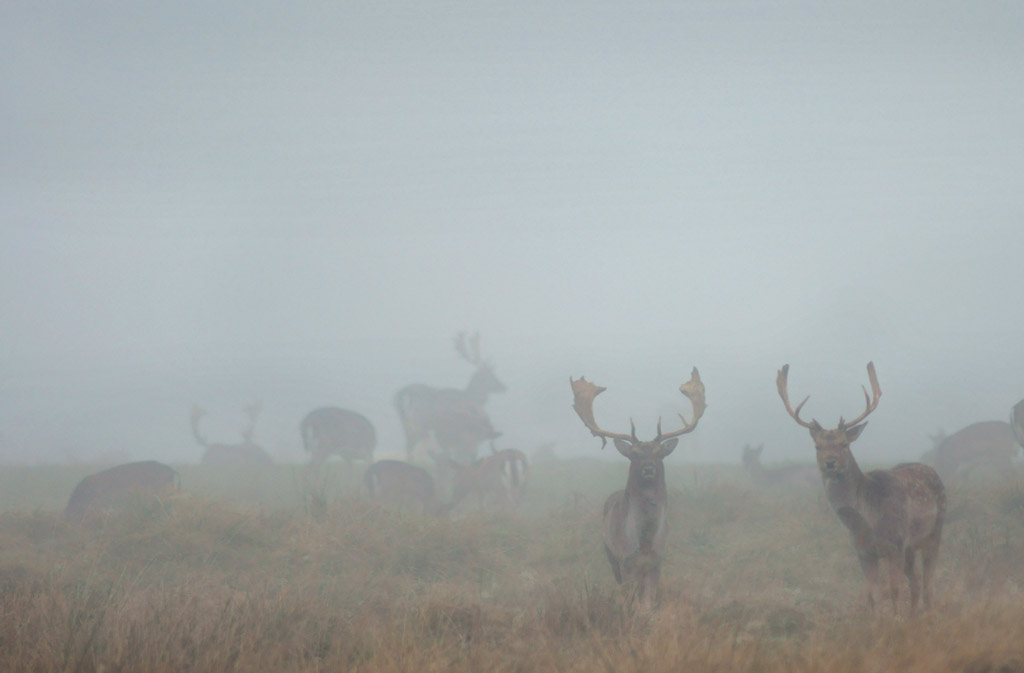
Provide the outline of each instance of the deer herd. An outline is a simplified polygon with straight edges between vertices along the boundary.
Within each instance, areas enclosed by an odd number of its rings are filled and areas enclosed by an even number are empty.
[[[826,500],[848,533],[865,579],[864,598],[873,613],[888,599],[896,616],[903,611],[904,586],[908,586],[910,614],[932,602],[932,584],[947,504],[944,482],[961,481],[978,467],[989,467],[1006,476],[1013,473],[1011,460],[1024,442],[1024,399],[1013,406],[1009,421],[977,422],[949,436],[940,436],[920,462],[898,464],[890,469],[862,471],[851,450],[880,401],[881,391],[873,363],[868,363],[864,410],[850,422],[841,417],[833,429],[800,417],[809,396],[794,407],[788,395],[789,364],[777,371],[776,387],[786,413],[809,432],[818,465],[763,466],[759,460],[764,446],[743,448],[742,463],[757,488],[823,486]],[[531,470],[526,457],[519,449],[497,449],[494,442],[499,436],[484,409],[489,396],[507,390],[480,354],[478,336],[458,335],[455,351],[475,369],[465,388],[441,388],[415,383],[399,390],[393,401],[405,438],[405,460],[372,460],[377,438],[373,423],[355,411],[329,406],[310,411],[299,424],[301,443],[310,457],[306,477],[321,474],[330,455],[367,462],[363,485],[371,498],[444,516],[466,501],[511,511],[522,503]],[[625,487],[608,496],[603,507],[602,539],[615,580],[626,587],[629,600],[648,610],[657,606],[660,574],[669,528],[664,459],[675,450],[681,436],[695,431],[707,408],[703,383],[696,367],[679,390],[691,405],[690,420],[678,413],[681,426],[665,433],[659,418],[655,438],[642,442],[631,419],[629,433],[605,431],[595,420],[594,401],[606,389],[582,378],[570,380],[574,410],[587,430],[606,445],[608,440],[630,462]],[[123,465],[86,477],[77,485],[64,513],[67,519],[81,522],[91,510],[119,506],[135,495],[162,498],[180,489],[176,471],[154,460]],[[257,403],[244,409],[249,421],[241,430],[241,442],[233,444],[209,443],[198,427],[206,412],[194,405],[190,417],[192,434],[203,450],[203,465],[271,464],[270,455],[253,441],[253,431],[261,409]],[[434,463],[434,474],[414,463],[426,456]],[[478,459],[479,445],[490,442],[491,454]]]

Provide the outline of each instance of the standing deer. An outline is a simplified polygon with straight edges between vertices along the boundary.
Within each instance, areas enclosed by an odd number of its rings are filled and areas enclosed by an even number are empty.
[[[205,465],[273,465],[273,460],[263,448],[253,442],[253,433],[256,422],[262,410],[262,406],[258,402],[248,406],[244,410],[249,419],[249,423],[240,430],[242,437],[242,442],[234,444],[209,443],[199,430],[199,422],[208,412],[194,404],[190,416],[192,433],[198,444],[206,448],[200,462]]]
[[[769,468],[764,467],[760,461],[763,445],[753,448],[748,445],[743,448],[742,461],[743,465],[755,486],[764,489],[770,489],[774,487],[782,487],[805,488],[818,485],[819,481],[818,469],[814,466],[808,465],[787,465]]]
[[[398,504],[410,504],[420,507],[423,512],[439,512],[439,507],[436,498],[434,480],[425,469],[401,461],[391,460],[381,460],[370,466],[364,474],[364,482],[370,497]]]
[[[168,466],[158,462],[150,460],[119,465],[83,478],[77,485],[70,497],[64,512],[64,517],[71,522],[81,522],[88,515],[97,513],[105,509],[122,508],[131,501],[132,497],[159,498],[175,493],[180,489],[180,478],[177,472]]]
[[[694,430],[706,407],[704,386],[695,367],[689,381],[680,386],[680,392],[690,399],[694,417],[690,423],[679,413],[683,428],[666,434],[662,434],[660,418],[657,427],[657,436],[651,441],[639,441],[631,419],[631,434],[607,432],[599,427],[594,417],[593,404],[595,397],[607,389],[582,379],[570,381],[574,396],[573,408],[593,435],[602,438],[602,449],[611,438],[617,450],[631,461],[626,488],[610,495],[605,502],[603,513],[603,536],[606,553],[617,582],[629,585],[642,606],[649,608],[656,605],[660,574],[660,566],[668,530],[666,519],[667,499],[663,460],[676,448],[678,437]]]
[[[400,389],[393,400],[406,437],[406,450],[410,460],[418,444],[432,436],[442,450],[448,452],[456,459],[465,462],[470,462],[475,459],[477,446],[468,447],[465,443],[456,447],[450,443],[453,436],[465,438],[465,432],[459,428],[459,424],[468,421],[471,425],[481,426],[481,415],[489,427],[490,423],[483,409],[490,394],[504,392],[507,388],[495,375],[492,368],[481,359],[479,348],[479,334],[467,340],[465,333],[460,333],[455,340],[455,347],[458,354],[477,369],[464,389],[448,388],[436,388],[423,384],[412,384]]]
[[[311,454],[311,460],[307,471],[318,471],[332,454],[343,458],[349,463],[356,459],[372,462],[373,452],[376,446],[376,435],[374,426],[366,417],[356,412],[336,407],[325,407],[316,409],[305,416],[300,424],[300,433],[305,451]]]
[[[512,510],[522,502],[529,477],[529,466],[525,454],[517,449],[510,448],[497,451],[469,465],[461,465],[445,454],[431,453],[440,473],[447,471],[451,473],[452,495],[444,510],[449,511],[453,509],[468,496],[476,496],[479,506],[483,507],[489,501],[494,502],[499,508]]]
[[[921,551],[924,606],[931,605],[931,581],[939,549],[946,504],[946,494],[941,480],[933,468],[920,463],[905,463],[888,470],[880,470],[862,473],[849,448],[866,426],[865,418],[877,408],[881,393],[873,363],[867,366],[872,392],[871,397],[863,387],[867,409],[850,423],[841,418],[836,429],[824,429],[815,419],[808,423],[800,419],[799,412],[810,397],[806,398],[794,409],[791,405],[787,393],[788,364],[778,371],[777,388],[786,410],[799,425],[808,429],[816,448],[817,463],[829,503],[849,532],[866,580],[865,592],[869,608],[873,613],[883,598],[883,585],[887,585],[895,614],[900,615],[901,568],[910,585],[911,615],[915,612],[921,589],[915,571],[916,552]],[[879,559],[888,561],[888,578],[880,577]]]

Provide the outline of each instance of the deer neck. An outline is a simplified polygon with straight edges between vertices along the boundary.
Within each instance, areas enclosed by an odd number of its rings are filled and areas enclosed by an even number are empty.
[[[838,510],[843,507],[851,507],[860,511],[860,497],[867,483],[867,479],[851,454],[850,459],[842,473],[837,474],[820,471],[824,483],[827,497],[833,509]]]
[[[485,404],[489,395],[489,391],[483,379],[483,370],[478,368],[467,384],[464,391],[467,398],[472,402],[481,406]]]
[[[630,472],[625,491],[625,503],[627,516],[636,520],[640,549],[648,553],[652,548],[663,518],[667,496],[663,469],[660,469],[654,479],[646,480],[642,479],[635,465],[631,465]]]
[[[205,438],[201,434],[199,430],[199,418],[191,418],[191,428],[193,435],[195,439],[199,445],[205,447],[209,447],[209,444]]]

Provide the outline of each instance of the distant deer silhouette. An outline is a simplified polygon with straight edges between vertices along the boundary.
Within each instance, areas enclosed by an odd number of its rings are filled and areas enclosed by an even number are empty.
[[[423,441],[433,437],[441,450],[457,461],[467,463],[475,460],[478,443],[497,436],[483,408],[490,394],[504,392],[507,388],[496,376],[491,366],[484,362],[480,355],[478,334],[468,339],[463,332],[455,338],[455,347],[458,354],[477,369],[464,389],[450,388],[436,388],[423,384],[412,384],[400,389],[393,400],[406,437],[406,451],[411,461],[415,448]]]

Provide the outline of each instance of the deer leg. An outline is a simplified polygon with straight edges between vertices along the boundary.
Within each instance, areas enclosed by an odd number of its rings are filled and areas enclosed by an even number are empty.
[[[619,561],[606,544],[605,549],[608,559],[611,565],[617,583],[622,585],[622,578],[621,569]]]
[[[908,547],[905,551],[904,568],[904,573],[910,585],[910,604],[911,602],[910,613],[912,617],[915,613],[920,594],[920,588],[915,571],[915,563],[916,549]]]
[[[888,566],[888,577],[889,591],[893,609],[894,616],[900,617],[901,613],[901,587],[903,580],[903,560],[901,550],[897,549],[892,553],[887,556]]]
[[[866,581],[864,593],[866,597],[869,610],[871,613],[875,613],[875,606],[881,601],[878,571],[879,559],[877,554],[872,550],[858,553],[859,562]]]
[[[921,545],[922,561],[922,583],[924,608],[927,610],[931,607],[932,601],[931,580],[934,573],[941,537],[941,528],[937,528],[925,543]]]

